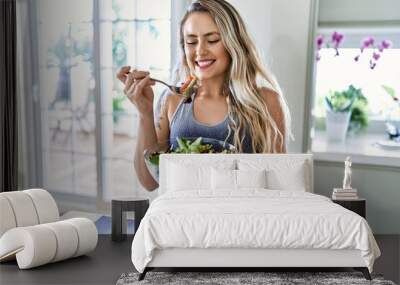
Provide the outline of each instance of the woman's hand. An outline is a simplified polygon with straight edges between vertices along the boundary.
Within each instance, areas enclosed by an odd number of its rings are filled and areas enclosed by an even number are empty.
[[[149,72],[144,71],[140,71],[134,70],[130,73],[130,66],[126,66],[121,68],[117,75],[118,79],[125,84],[124,93],[128,98],[136,107],[141,115],[148,115],[153,113],[153,105],[154,95],[153,91],[151,87],[156,83],[150,79]]]

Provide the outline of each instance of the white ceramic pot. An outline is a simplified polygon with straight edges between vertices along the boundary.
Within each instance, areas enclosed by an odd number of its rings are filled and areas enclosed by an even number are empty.
[[[329,141],[340,142],[344,142],[345,140],[349,124],[351,113],[352,112],[335,112],[328,110],[327,109],[326,118],[326,122],[327,136]]]

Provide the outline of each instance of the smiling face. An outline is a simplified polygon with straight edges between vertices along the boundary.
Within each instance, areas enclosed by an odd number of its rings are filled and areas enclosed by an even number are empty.
[[[230,61],[230,57],[222,42],[221,36],[215,22],[209,14],[204,12],[195,12],[188,17],[183,26],[184,46],[186,60],[191,72],[199,79],[203,80],[221,78],[223,79],[229,67]]]

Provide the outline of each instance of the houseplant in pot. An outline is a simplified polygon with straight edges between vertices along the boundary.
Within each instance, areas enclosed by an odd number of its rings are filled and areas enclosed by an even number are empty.
[[[359,130],[366,127],[368,122],[366,112],[367,100],[360,90],[356,88],[352,85],[350,85],[347,90],[330,92],[325,98],[325,102],[327,107],[326,120],[327,137],[329,141],[342,142],[345,140],[350,121],[353,129]]]

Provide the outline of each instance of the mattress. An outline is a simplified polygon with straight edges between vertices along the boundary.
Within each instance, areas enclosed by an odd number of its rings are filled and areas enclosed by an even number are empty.
[[[132,244],[132,261],[137,271],[142,272],[153,258],[155,250],[176,248],[183,249],[290,249],[310,249],[359,250],[366,266],[372,272],[374,260],[380,255],[380,251],[372,234],[370,227],[364,218],[334,203],[326,197],[306,192],[295,191],[270,190],[259,188],[236,191],[223,191],[208,194],[203,191],[183,191],[167,192],[154,200],[142,221],[137,231]]]

